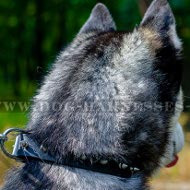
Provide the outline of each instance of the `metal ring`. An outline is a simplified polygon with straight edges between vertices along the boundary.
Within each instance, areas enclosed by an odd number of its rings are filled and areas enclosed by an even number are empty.
[[[7,138],[8,134],[12,133],[10,132],[26,133],[24,134],[29,133],[25,131],[18,128],[9,128],[11,129],[7,129],[3,134],[0,134],[0,147],[3,153],[8,157],[12,159],[19,159],[15,156],[14,156],[7,151],[4,146],[4,144],[7,140],[8,142],[8,136]]]

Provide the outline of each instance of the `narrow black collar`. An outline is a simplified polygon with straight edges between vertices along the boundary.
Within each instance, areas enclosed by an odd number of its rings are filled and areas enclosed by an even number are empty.
[[[82,156],[81,158],[77,158],[72,155],[70,155],[60,161],[59,161],[53,157],[48,154],[46,149],[42,146],[39,147],[28,135],[21,132],[16,138],[16,139],[13,152],[10,157],[23,162],[28,162],[32,160],[36,160],[47,163],[65,166],[70,166],[68,167],[83,169],[87,170],[101,173],[105,174],[112,175],[124,178],[129,178],[133,175],[141,172],[139,168],[130,166],[124,163],[119,163],[113,160],[100,160],[89,158],[85,157],[87,156]]]

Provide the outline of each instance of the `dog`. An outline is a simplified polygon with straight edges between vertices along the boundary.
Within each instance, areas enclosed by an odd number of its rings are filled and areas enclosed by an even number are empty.
[[[177,154],[183,147],[184,139],[182,128],[177,121],[183,108],[183,94],[181,89],[182,67],[181,60],[182,44],[176,33],[175,19],[167,0],[154,0],[148,9],[140,25],[131,32],[118,32],[112,17],[105,5],[98,3],[94,8],[89,18],[70,45],[59,54],[53,66],[33,100],[33,105],[31,109],[30,118],[27,128],[29,132],[28,137],[55,161],[47,162],[43,159],[30,159],[22,165],[11,171],[2,190],[24,189],[57,190],[145,190],[150,188],[148,182],[149,178],[162,167],[175,165],[177,161]]]

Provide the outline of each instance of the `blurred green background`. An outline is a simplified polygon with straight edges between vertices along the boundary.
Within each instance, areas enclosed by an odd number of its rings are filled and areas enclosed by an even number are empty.
[[[119,0],[115,1],[105,0],[100,1],[92,0],[19,0],[1,0],[0,3],[0,89],[0,132],[11,126],[23,127],[27,122],[27,113],[31,98],[35,93],[48,69],[51,65],[59,52],[72,40],[88,17],[94,5],[98,2],[102,2],[106,4],[113,16],[119,30],[132,30],[136,24],[139,24],[144,13],[151,1],[152,0]],[[176,17],[178,34],[184,42],[184,77],[183,81],[185,109],[180,122],[183,124],[186,136],[186,147],[182,154],[182,160],[190,161],[188,153],[190,138],[190,129],[189,125],[190,121],[190,69],[190,0],[171,0],[170,3]],[[159,181],[169,180],[190,181],[190,174],[187,173],[186,169],[182,170],[183,162],[180,163],[177,169],[163,172],[153,184]],[[2,181],[2,176],[6,169],[14,163],[0,154],[0,184]]]

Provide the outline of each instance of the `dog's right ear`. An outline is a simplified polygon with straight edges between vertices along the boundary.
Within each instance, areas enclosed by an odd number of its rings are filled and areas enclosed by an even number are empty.
[[[79,33],[79,34],[83,33],[94,32],[92,31],[100,32],[104,32],[115,31],[116,29],[115,22],[114,22],[112,17],[109,11],[106,6],[101,3],[98,3],[93,9],[91,14],[89,18],[82,28],[81,29]]]
[[[177,49],[181,49],[181,42],[177,35],[176,29],[176,25],[174,16],[172,11],[167,0],[154,0],[146,12],[144,17],[141,23],[140,27],[145,28],[146,28],[155,32],[161,37],[162,37],[164,41],[166,38],[170,39],[170,40],[175,47]]]

